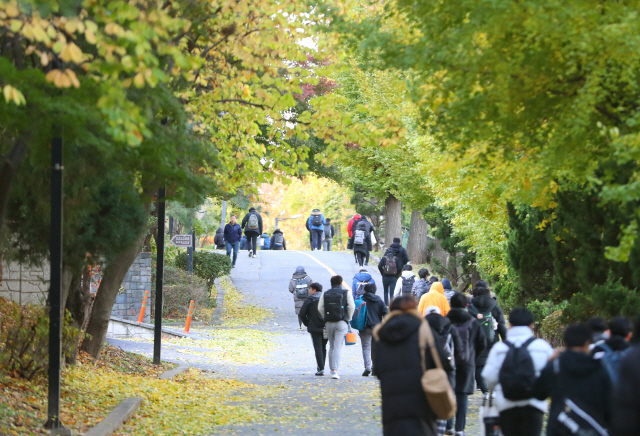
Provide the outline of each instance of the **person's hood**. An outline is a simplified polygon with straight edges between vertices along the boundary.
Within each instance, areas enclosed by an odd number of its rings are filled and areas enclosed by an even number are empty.
[[[629,347],[629,344],[624,337],[616,335],[612,335],[612,336],[604,342],[614,351],[624,350]]]
[[[456,308],[451,308],[447,315],[451,322],[458,323],[463,323],[473,318],[467,311],[466,309]]]
[[[224,229],[220,228],[219,228],[216,230],[216,234],[219,234],[224,233]]]
[[[487,313],[492,307],[496,305],[496,301],[489,295],[483,295],[481,296],[473,297],[470,303],[477,308],[479,312]]]
[[[367,216],[361,216],[360,219],[362,222],[368,222],[367,218],[365,217]]]
[[[257,210],[253,207],[252,206],[249,210],[249,212],[254,212]]]
[[[599,370],[602,366],[600,361],[592,358],[589,354],[570,350],[567,350],[561,354],[559,358],[562,371],[566,371],[575,377],[584,377]]]
[[[352,219],[355,221],[359,220],[361,217],[362,216],[358,214],[354,214]]]
[[[364,222],[360,221],[357,226],[357,229],[366,230],[367,228],[366,224]]]
[[[307,276],[306,272],[303,266],[298,266],[296,269],[295,273],[293,274],[293,278],[299,279]]]
[[[450,282],[449,279],[445,278],[443,278],[441,282],[443,287],[445,291],[449,290],[450,292],[452,289],[452,287]]]
[[[452,322],[450,319],[445,317],[438,313],[430,313],[425,317],[429,324],[431,328],[439,332],[439,333],[443,333],[444,326],[445,327]]]
[[[421,324],[421,319],[414,314],[410,313],[403,313],[393,317],[386,322],[377,331],[377,335],[380,341],[391,344],[405,341],[414,334],[419,328]]]
[[[406,270],[404,271],[402,271],[401,276],[407,278],[414,276],[416,275],[412,272],[414,271]]]
[[[399,253],[402,247],[400,243],[394,242],[389,246],[389,250],[393,250],[394,253]]]
[[[274,231],[273,234],[274,235],[277,233],[283,234],[283,232],[279,229],[278,229]]]
[[[437,292],[444,296],[444,290],[443,286],[441,282],[433,282],[431,286],[429,292]]]
[[[372,278],[371,274],[370,274],[367,272],[359,272],[353,277],[357,280],[361,282],[371,280]]]
[[[365,292],[362,297],[365,302],[369,303],[378,302],[382,302],[382,298],[374,293],[369,292]]]

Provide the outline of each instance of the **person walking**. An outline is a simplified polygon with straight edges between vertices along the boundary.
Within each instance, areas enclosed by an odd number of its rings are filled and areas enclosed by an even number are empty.
[[[372,247],[370,234],[366,233],[366,225],[360,222],[357,227],[353,232],[353,235],[350,241],[350,244],[353,248],[354,253],[357,261],[360,267],[363,267],[367,256]]]
[[[311,242],[312,250],[322,250],[322,238],[324,231],[324,224],[326,223],[324,215],[320,211],[319,209],[313,209],[307,221],[308,226],[311,236]]]
[[[418,272],[418,280],[414,283],[412,291],[414,296],[415,296],[417,301],[420,301],[421,296],[427,293],[432,283],[428,281],[427,277],[429,273],[427,269],[421,268]]]
[[[455,292],[452,288],[452,286],[448,278],[443,278],[441,282],[443,286],[445,296],[449,302],[450,303],[451,298]]]
[[[500,414],[500,424],[504,436],[539,436],[542,430],[544,414],[547,410],[547,402],[534,397],[534,392],[523,392],[516,398],[511,391],[511,385],[508,393],[503,392],[501,381],[509,381],[507,375],[513,371],[503,372],[502,368],[508,356],[509,360],[505,369],[511,370],[517,362],[510,360],[521,353],[516,354],[516,349],[525,348],[520,352],[526,352],[525,356],[529,356],[532,363],[531,374],[523,373],[521,378],[532,385],[553,354],[553,348],[543,339],[536,339],[533,334],[534,318],[529,310],[522,308],[514,308],[509,315],[509,327],[506,341],[495,343],[488,355],[485,366],[481,374],[489,390],[495,392],[496,406]],[[511,377],[510,383],[518,381]]]
[[[450,309],[449,303],[444,295],[444,289],[441,282],[435,282],[430,285],[429,292],[421,297],[418,308],[419,312],[424,314],[427,307],[431,306],[435,306],[439,307],[442,315],[446,317]]]
[[[455,417],[455,436],[464,436],[464,432],[466,424],[466,417],[468,406],[468,396],[474,393],[474,389],[475,365],[477,356],[486,348],[486,339],[480,325],[467,311],[467,299],[463,294],[456,292],[451,298],[451,310],[448,312],[447,317],[455,327],[461,339],[461,351],[465,354],[456,366],[456,374],[455,391],[457,403],[457,411]],[[441,287],[440,281],[433,285],[439,284]]]
[[[483,281],[479,281],[473,291],[474,296],[471,300],[468,306],[469,313],[478,320],[487,339],[488,347],[476,358],[476,381],[477,387],[484,394],[488,394],[488,389],[481,375],[489,353],[494,344],[500,340],[505,341],[507,336],[507,330],[504,315],[497,303],[490,295],[490,291]]]
[[[214,238],[214,244],[217,250],[218,249],[225,249],[226,247],[226,243],[224,237],[224,229],[220,226],[216,231]]]
[[[246,250],[247,248],[247,240],[246,235],[242,235],[242,237],[240,241],[240,250]]]
[[[368,376],[375,373],[372,363],[372,348],[373,330],[377,325],[381,323],[382,319],[389,311],[387,306],[381,298],[376,293],[377,288],[375,283],[367,283],[364,287],[364,293],[361,297],[366,307],[366,315],[365,328],[359,331],[359,335],[361,340],[364,366],[365,368],[362,376]]]
[[[326,218],[324,226],[324,238],[322,243],[324,251],[332,251],[332,240],[335,234],[335,230],[331,222],[331,218]]]
[[[294,305],[296,315],[299,315],[300,309],[309,295],[309,286],[313,281],[307,274],[303,266],[298,266],[289,283],[289,292],[293,295]]]
[[[640,436],[640,395],[637,394],[640,390],[640,359],[640,344],[636,343],[640,336],[640,317],[636,323],[634,334],[636,344],[631,347],[621,363],[619,379],[625,381],[614,384],[613,403],[612,430],[611,435]]]
[[[242,237],[242,230],[240,226],[236,221],[237,217],[235,215],[231,215],[230,222],[225,225],[224,234],[224,239],[226,247],[226,255],[230,257],[233,249],[232,267],[235,267],[236,262],[238,254],[239,245]]]
[[[591,349],[595,348],[595,346],[601,344],[609,338],[610,334],[607,324],[603,318],[595,316],[589,319],[587,325],[590,329],[592,333]]]
[[[260,236],[261,242],[260,247],[261,245],[261,250],[269,250],[270,248],[271,239],[267,232],[265,232]]]
[[[354,228],[354,224],[358,222],[360,220],[361,216],[360,214],[354,214],[352,218],[348,221],[347,227],[348,237],[351,238],[353,233]]]
[[[592,336],[590,328],[584,324],[574,324],[568,326],[564,332],[564,344],[566,350],[550,360],[540,374],[535,383],[533,391],[537,400],[545,400],[551,396],[551,404],[547,427],[547,436],[558,436],[565,435],[568,431],[572,434],[599,434],[597,433],[579,433],[569,431],[570,427],[565,424],[567,416],[571,420],[568,410],[578,411],[575,406],[579,408],[581,414],[589,416],[592,422],[588,425],[607,429],[611,421],[610,402],[612,387],[611,380],[605,368],[598,360],[591,357],[589,347],[591,343]]]
[[[401,276],[397,279],[394,290],[394,295],[404,295],[406,296],[413,295],[413,287],[416,281],[416,277],[412,270],[412,265],[404,265],[403,270],[402,268]]]
[[[373,367],[379,380],[382,400],[382,420],[384,436],[399,436],[404,435],[419,436],[436,436],[436,418],[428,402],[421,383],[423,373],[419,339],[419,330],[424,320],[421,314],[416,311],[417,303],[413,296],[399,296],[394,298],[390,308],[390,312],[385,318],[373,331],[375,341],[373,347]],[[428,370],[436,367],[430,352],[425,354],[425,365]]]
[[[257,239],[263,232],[263,223],[261,215],[257,212],[255,208],[251,207],[245,216],[242,221],[242,227],[247,238],[247,248],[249,252],[249,257],[257,257]]]
[[[271,238],[270,245],[270,250],[286,250],[286,241],[284,237],[283,233],[280,229],[276,229],[273,233]]]
[[[342,287],[343,280],[341,276],[337,275],[330,278],[331,289],[323,293],[320,298],[318,305],[318,310],[321,316],[325,321],[329,342],[329,363],[332,379],[340,379],[339,373],[342,349],[344,345],[344,337],[348,330],[348,324],[352,318],[355,310],[355,305],[352,294],[347,290]]]
[[[389,299],[393,299],[396,282],[402,271],[400,265],[401,261],[396,256],[393,250],[387,249],[384,256],[380,260],[378,264],[378,268],[382,278],[384,297],[385,304],[389,305]]]
[[[318,304],[323,287],[320,283],[314,282],[309,285],[309,295],[304,301],[301,307],[298,315],[301,323],[305,325],[311,337],[317,364],[316,376],[324,376],[324,370],[326,359],[326,348],[328,340],[324,332],[325,326],[325,322],[318,310]]]
[[[367,270],[366,268],[362,267],[356,275],[354,276],[352,284],[352,292],[354,300],[363,295],[365,291],[364,292],[364,287],[368,284],[376,284],[371,274]]]
[[[400,263],[399,267],[400,269],[405,265],[409,264],[409,258],[406,249],[402,246],[400,242],[400,238],[394,238],[393,243],[389,246],[388,250],[393,251],[395,256],[399,259]]]
[[[366,227],[365,231],[367,232],[372,240],[372,235],[375,236],[377,241],[377,236],[375,233],[375,228],[371,222],[369,221],[365,215],[362,215],[359,221],[358,220],[358,224],[363,223]],[[367,252],[367,255],[365,261],[365,265],[368,265],[370,257],[370,252],[372,248]]]

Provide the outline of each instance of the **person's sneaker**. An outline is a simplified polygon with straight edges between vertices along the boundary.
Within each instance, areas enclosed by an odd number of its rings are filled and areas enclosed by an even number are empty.
[[[458,431],[460,432],[455,432],[455,436],[465,436],[465,432],[463,431]]]
[[[444,435],[447,436],[454,436],[455,434],[454,430],[450,429],[449,429],[445,431]]]
[[[340,377],[338,373],[336,372],[332,372],[332,379],[340,379]]]
[[[324,376],[324,370],[321,370],[317,372],[316,371],[315,376]]]
[[[362,376],[367,377],[371,374],[371,370],[367,368],[366,368],[362,374]]]
[[[249,252],[248,256],[251,257],[252,257],[252,253],[253,255],[252,251],[249,251]]]

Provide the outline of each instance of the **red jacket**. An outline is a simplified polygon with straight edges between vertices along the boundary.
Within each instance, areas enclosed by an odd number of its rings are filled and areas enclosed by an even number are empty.
[[[359,220],[360,220],[361,216],[362,215],[356,214],[355,214],[352,219],[349,220],[348,223],[347,229],[349,238],[353,237],[352,236],[352,232],[353,224]]]

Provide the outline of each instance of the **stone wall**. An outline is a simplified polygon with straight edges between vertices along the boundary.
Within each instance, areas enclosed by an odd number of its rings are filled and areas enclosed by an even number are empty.
[[[150,315],[151,311],[150,304],[151,282],[151,253],[145,252],[138,254],[134,262],[125,276],[115,303],[112,310],[112,315],[127,320],[137,321],[145,293],[145,291],[149,291],[149,297],[144,319],[145,324],[150,322]]]
[[[48,264],[38,267],[29,266],[13,262],[9,263],[3,261],[0,265],[2,272],[0,275],[0,297],[14,301],[22,305],[29,304],[44,305],[48,295],[49,285],[50,269]]]

